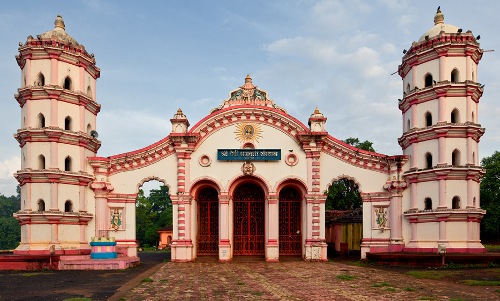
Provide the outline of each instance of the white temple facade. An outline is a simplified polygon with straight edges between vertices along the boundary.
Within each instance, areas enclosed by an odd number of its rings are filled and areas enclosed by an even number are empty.
[[[327,261],[325,234],[325,192],[331,183],[342,178],[353,180],[359,187],[363,202],[363,231],[360,257],[365,258],[367,252],[435,252],[441,244],[450,252],[485,252],[479,238],[479,223],[485,212],[480,208],[479,183],[483,171],[479,165],[478,143],[485,130],[479,125],[478,106],[483,90],[477,79],[482,50],[473,34],[444,23],[443,14],[438,10],[432,27],[405,52],[398,70],[403,82],[399,105],[403,118],[402,135],[398,140],[404,153],[397,155],[386,155],[357,149],[329,135],[325,128],[326,118],[318,109],[311,108],[312,113],[306,125],[289,114],[269,97],[268,93],[254,85],[250,76],[205,117],[192,126],[180,108],[173,116],[171,133],[162,140],[138,150],[108,157],[99,157],[97,152],[101,144],[96,131],[100,106],[96,98],[96,82],[100,74],[94,56],[67,33],[62,18],[57,16],[54,29],[20,44],[17,60],[22,74],[21,86],[15,97],[21,108],[21,127],[14,136],[21,146],[22,166],[15,176],[21,187],[21,210],[14,215],[21,225],[22,240],[16,254],[48,254],[51,250],[58,254],[90,254],[90,242],[103,237],[115,241],[118,253],[131,257],[137,256],[135,204],[139,189],[146,181],[157,180],[167,185],[173,205],[172,261],[192,261],[202,255],[215,255],[222,261],[231,261],[235,256],[258,255],[269,261],[279,261],[281,256],[300,255],[305,260]]]

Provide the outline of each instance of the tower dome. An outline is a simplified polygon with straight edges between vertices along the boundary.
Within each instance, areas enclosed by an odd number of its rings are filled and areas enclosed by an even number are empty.
[[[459,29],[459,27],[449,24],[444,23],[444,15],[441,11],[439,6],[436,13],[436,14],[434,18],[434,26],[430,28],[422,35],[418,41],[419,42],[423,41],[427,38],[428,39],[437,36],[442,32],[447,33],[457,33]]]
[[[41,34],[40,37],[43,39],[53,39],[61,41],[65,43],[66,44],[74,45],[76,46],[80,44],[71,36],[65,31],[65,25],[64,21],[60,15],[58,15],[55,20],[54,23],[54,29],[51,30]]]

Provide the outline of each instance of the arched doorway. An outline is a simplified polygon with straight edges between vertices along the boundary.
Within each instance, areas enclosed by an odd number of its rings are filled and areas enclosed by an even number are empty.
[[[258,185],[251,183],[245,183],[236,188],[233,196],[234,210],[234,230],[233,235],[234,255],[264,255],[265,237],[265,196],[263,191]]]
[[[219,232],[219,211],[218,192],[212,187],[205,187],[207,188],[202,188],[197,198],[198,214],[198,218],[197,245],[198,255],[214,255],[218,254]]]
[[[301,243],[302,239],[301,226],[301,194],[295,189],[291,187],[284,187],[279,193],[279,255],[301,255],[302,253]]]

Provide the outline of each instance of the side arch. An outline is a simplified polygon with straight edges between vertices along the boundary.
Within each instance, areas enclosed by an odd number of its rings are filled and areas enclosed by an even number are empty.
[[[163,179],[156,176],[150,176],[145,178],[144,178],[141,180],[139,182],[136,186],[136,188],[135,193],[138,194],[141,186],[145,183],[151,181],[156,180],[162,183],[168,188],[170,194],[170,186],[167,182],[167,181]]]

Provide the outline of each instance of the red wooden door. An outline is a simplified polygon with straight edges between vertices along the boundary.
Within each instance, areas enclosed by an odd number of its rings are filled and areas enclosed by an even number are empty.
[[[234,210],[234,232],[233,236],[234,244],[234,255],[264,255],[264,248],[265,244],[264,240],[265,218],[264,193],[260,187],[254,184],[244,184],[237,188],[233,196]]]
[[[301,230],[301,196],[299,192],[294,189],[289,187],[285,187],[280,191],[279,198],[279,255],[301,255],[302,253],[301,243],[302,239]]]
[[[213,188],[209,187],[203,189],[200,193],[197,200],[198,206],[198,222],[197,245],[198,255],[214,255],[218,254],[219,232],[219,213],[218,192]]]

